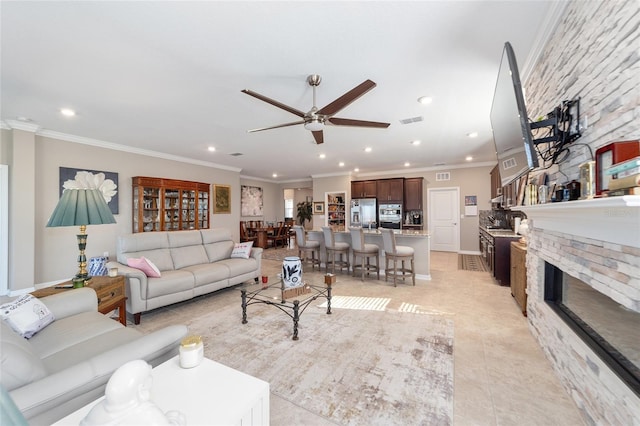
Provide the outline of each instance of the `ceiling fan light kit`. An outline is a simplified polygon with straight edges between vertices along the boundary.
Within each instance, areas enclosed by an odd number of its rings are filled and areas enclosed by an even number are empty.
[[[242,92],[293,114],[303,119],[302,120],[273,126],[249,130],[249,132],[255,132],[296,125],[301,124],[313,134],[316,144],[322,144],[324,140],[323,137],[323,131],[325,124],[329,124],[339,126],[350,126],[376,128],[386,128],[391,124],[387,123],[332,117],[337,113],[370,90],[377,86],[372,80],[367,80],[362,83],[319,110],[316,106],[316,88],[320,83],[322,79],[319,75],[314,74],[307,77],[307,82],[313,89],[313,105],[309,112],[306,113],[260,94],[247,89],[242,90]]]

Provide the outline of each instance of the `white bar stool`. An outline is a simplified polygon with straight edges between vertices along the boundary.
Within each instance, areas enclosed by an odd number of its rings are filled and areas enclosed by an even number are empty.
[[[291,227],[295,231],[296,237],[296,243],[298,247],[298,253],[301,260],[304,264],[308,260],[310,261],[312,266],[312,270],[314,270],[316,265],[318,266],[319,270],[321,269],[320,252],[320,241],[310,241],[306,240],[305,229],[301,226],[295,225]],[[311,257],[309,260],[306,256],[311,252]],[[315,257],[317,252],[317,258]]]
[[[364,240],[364,230],[360,227],[350,227],[351,241],[351,245],[353,253],[352,265],[353,271],[353,276],[355,276],[357,267],[361,269],[361,280],[364,281],[365,271],[368,276],[371,271],[375,271],[377,275],[377,279],[380,280],[379,261],[379,247],[375,244],[366,244]],[[370,265],[370,259],[375,257],[375,265]],[[358,257],[362,259],[360,265],[357,262]]]
[[[335,273],[335,267],[338,266],[341,272],[344,267],[349,271],[349,251],[350,247],[349,243],[343,242],[335,242],[334,235],[332,228],[324,226],[322,228],[326,252],[326,262],[325,264],[327,273],[329,270],[329,265],[331,262],[332,268],[332,273]],[[339,255],[339,260],[336,260],[336,255]],[[346,257],[343,259],[343,254]]]
[[[415,285],[414,252],[414,248],[407,246],[400,246],[396,245],[394,230],[391,229],[379,228],[382,234],[384,250],[385,252],[385,283],[389,275],[392,275],[394,279],[394,286],[397,286],[397,278],[402,278],[403,283],[407,277],[411,276],[414,287]],[[405,265],[405,261],[410,261],[411,268],[407,268]],[[393,270],[389,270],[389,262],[393,261]],[[401,266],[399,270],[397,263],[401,261]]]

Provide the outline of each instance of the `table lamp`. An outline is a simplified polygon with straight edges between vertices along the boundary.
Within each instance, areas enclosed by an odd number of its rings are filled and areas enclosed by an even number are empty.
[[[79,269],[76,275],[72,280],[74,287],[82,287],[88,278],[87,265],[85,251],[87,238],[86,229],[86,225],[106,224],[117,223],[107,204],[101,191],[97,189],[65,189],[59,201],[46,226],[48,227],[71,226],[80,226],[80,232],[77,236],[79,251],[78,261],[79,265]]]

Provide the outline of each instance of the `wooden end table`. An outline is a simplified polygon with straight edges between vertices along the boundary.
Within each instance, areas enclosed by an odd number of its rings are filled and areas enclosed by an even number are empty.
[[[98,298],[98,311],[103,314],[107,314],[118,307],[118,321],[126,327],[126,308],[125,277],[121,275],[113,277],[105,276],[94,276],[84,285],[95,290]],[[65,287],[72,285],[71,280],[57,285],[43,288],[30,293],[34,296],[40,298],[66,291],[73,290],[73,287]]]

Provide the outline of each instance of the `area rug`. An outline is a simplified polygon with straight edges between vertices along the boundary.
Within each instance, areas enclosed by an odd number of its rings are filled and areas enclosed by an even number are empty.
[[[262,259],[282,261],[285,257],[294,256],[298,256],[298,249],[278,248],[272,248],[263,250]]]
[[[458,270],[477,271],[488,271],[487,267],[482,256],[477,255],[459,254],[458,259]]]
[[[275,307],[264,305],[248,306],[248,324],[241,324],[241,309],[237,304],[203,315],[189,322],[190,332],[202,335],[205,345],[205,356],[268,382],[272,393],[337,424],[352,425],[451,425],[453,417],[453,321],[439,316],[407,312],[334,309],[330,316],[324,309],[312,304],[301,314],[298,341],[292,341],[292,319]]]

